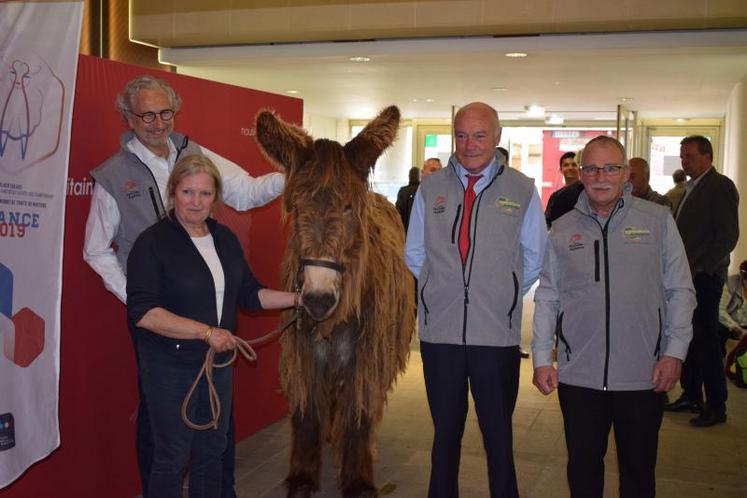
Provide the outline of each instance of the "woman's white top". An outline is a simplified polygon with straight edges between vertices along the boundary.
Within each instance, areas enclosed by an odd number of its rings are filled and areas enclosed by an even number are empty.
[[[212,235],[208,233],[205,237],[191,237],[192,241],[205,261],[209,268],[213,278],[215,286],[217,314],[219,324],[221,320],[225,289],[225,278],[222,266],[217,253]]]

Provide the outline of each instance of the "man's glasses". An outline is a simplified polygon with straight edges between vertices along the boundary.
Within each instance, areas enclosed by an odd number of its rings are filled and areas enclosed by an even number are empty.
[[[130,111],[129,113],[141,119],[143,122],[148,123],[155,121],[157,115],[163,121],[169,121],[175,116],[175,111],[171,109],[165,109],[158,112],[147,112],[140,114]]]
[[[612,164],[607,164],[603,166],[587,165],[580,166],[581,173],[587,176],[594,176],[601,172],[606,176],[615,176],[619,174],[624,169],[625,165]]]

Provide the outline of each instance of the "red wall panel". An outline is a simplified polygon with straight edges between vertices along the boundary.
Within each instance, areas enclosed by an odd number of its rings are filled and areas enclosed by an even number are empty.
[[[8,498],[97,497],[128,497],[136,495],[139,489],[134,446],[134,417],[137,405],[136,370],[133,351],[125,317],[125,307],[104,288],[101,280],[82,259],[83,238],[90,201],[90,171],[116,151],[119,146],[119,136],[127,127],[114,109],[115,96],[131,78],[147,72],[170,82],[184,100],[175,128],[203,145],[241,165],[255,176],[270,172],[272,168],[261,156],[254,139],[254,117],[260,108],[270,107],[277,110],[286,121],[302,122],[302,100],[138,67],[81,55],[79,63],[73,122],[64,243],[61,349],[60,410],[61,446],[47,458],[33,466],[17,481],[1,493]],[[256,350],[260,359],[254,366],[239,358],[235,373],[234,399],[238,439],[245,437],[287,413],[287,402],[280,391],[278,371],[279,344],[276,340]],[[226,207],[220,209],[216,217],[232,228],[241,241],[252,268],[262,282],[273,287],[278,287],[280,262],[286,239],[280,216],[280,200],[247,213],[238,213]],[[277,313],[242,314],[239,320],[239,335],[249,338],[262,335],[280,323]]]

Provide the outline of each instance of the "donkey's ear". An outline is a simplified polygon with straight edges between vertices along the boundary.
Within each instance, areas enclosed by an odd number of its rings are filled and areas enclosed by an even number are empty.
[[[313,140],[304,130],[294,125],[285,122],[276,117],[274,113],[268,110],[263,110],[256,116],[256,138],[264,155],[272,162],[286,170],[289,175],[294,169],[305,163],[311,151]]]
[[[347,160],[364,180],[368,177],[369,172],[382,152],[394,142],[398,130],[400,119],[399,109],[395,106],[390,106],[381,111],[379,115],[375,118],[354,138],[344,146],[344,152]]]

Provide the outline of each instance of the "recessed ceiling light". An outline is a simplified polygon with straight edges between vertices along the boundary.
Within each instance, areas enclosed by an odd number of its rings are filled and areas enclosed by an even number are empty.
[[[561,116],[554,114],[553,114],[546,118],[545,123],[548,125],[563,125],[564,123],[564,118]]]
[[[348,59],[352,62],[359,63],[370,62],[372,58],[365,56],[353,56]]]
[[[539,105],[530,105],[525,107],[527,117],[544,117],[545,113],[545,108]]]
[[[623,102],[630,102],[634,100],[633,98],[629,97],[621,97],[620,101],[621,100]]]
[[[291,89],[292,90],[287,90],[286,93],[291,94],[299,94],[300,92],[299,90],[295,90]]]
[[[510,53],[505,53],[505,56],[511,58],[522,58],[527,57],[528,54],[523,52],[508,52]]]
[[[508,88],[504,87],[503,87],[497,86],[499,87],[492,87],[491,90],[494,91],[499,92],[503,92],[508,91]]]
[[[426,98],[425,101],[425,102],[430,103],[434,102],[434,99],[430,98]]]
[[[413,98],[412,101],[413,103],[417,103],[418,101],[418,99],[417,98]]]

